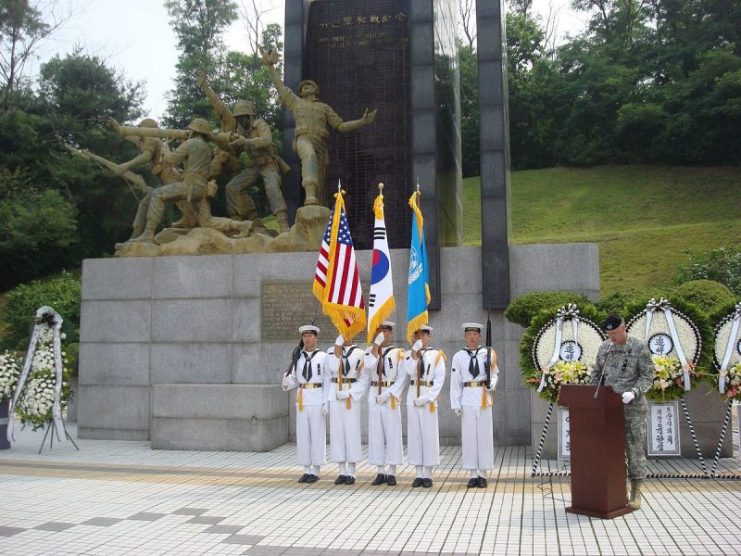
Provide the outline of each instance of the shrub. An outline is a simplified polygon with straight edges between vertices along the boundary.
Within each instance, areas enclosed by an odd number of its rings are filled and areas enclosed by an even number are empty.
[[[707,314],[712,314],[721,308],[736,301],[736,296],[724,285],[716,281],[703,279],[690,281],[680,285],[674,289],[675,293],[686,301],[695,305],[701,310]]]
[[[7,303],[2,318],[6,327],[7,335],[1,340],[4,348],[26,350],[33,327],[33,320],[38,308],[45,305],[50,306],[60,314],[64,320],[63,331],[67,336],[66,343],[75,345],[79,340],[80,303],[81,287],[79,279],[71,273],[65,272],[49,280],[37,280],[26,284],[22,284],[7,293]]]
[[[560,307],[569,303],[574,303],[580,306],[584,304],[592,304],[584,295],[572,292],[558,291],[542,291],[524,294],[514,299],[505,310],[504,315],[509,321],[518,324],[523,327],[527,328],[530,324],[534,316],[543,311],[555,313]]]
[[[729,247],[721,247],[707,252],[692,256],[688,262],[678,268],[674,281],[676,285],[695,280],[713,280],[724,285],[737,296],[741,295],[741,247],[737,245]]]
[[[666,289],[658,288],[649,288],[641,289],[633,288],[617,292],[605,297],[595,304],[597,308],[607,314],[615,314],[625,318],[628,312],[628,308],[653,297],[654,298],[666,297],[669,293]]]

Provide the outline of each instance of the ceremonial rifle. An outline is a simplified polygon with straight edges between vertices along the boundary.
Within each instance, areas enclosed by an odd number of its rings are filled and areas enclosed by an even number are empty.
[[[486,337],[485,345],[486,351],[485,368],[487,389],[491,388],[491,354],[492,340],[491,321],[490,316],[487,316]]]
[[[296,366],[302,350],[304,346],[303,337],[294,349],[292,353],[291,362],[288,367],[284,373],[284,376],[288,377],[290,374],[292,369]]]

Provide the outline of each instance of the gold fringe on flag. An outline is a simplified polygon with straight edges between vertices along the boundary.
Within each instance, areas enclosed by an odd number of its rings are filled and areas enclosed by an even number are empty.
[[[434,413],[435,411],[435,402],[433,401],[432,400],[429,404],[429,409],[430,413]]]
[[[303,396],[302,391],[303,393],[303,388],[299,385],[297,396],[297,404],[298,410],[299,412],[303,411]]]

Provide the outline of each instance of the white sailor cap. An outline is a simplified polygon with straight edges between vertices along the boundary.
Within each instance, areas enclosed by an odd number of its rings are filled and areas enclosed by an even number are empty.
[[[302,335],[305,333],[309,332],[313,333],[317,336],[319,334],[320,330],[317,326],[313,325],[304,325],[300,327],[299,326],[299,331]]]
[[[468,323],[463,323],[462,326],[464,330],[464,332],[472,331],[476,331],[480,332],[484,329],[484,325],[474,322],[466,322]]]
[[[428,325],[422,325],[416,330],[419,331],[431,333],[433,330],[434,329],[430,326]]]
[[[393,329],[396,325],[396,323],[392,321],[385,320],[384,322],[383,320],[380,326],[381,328],[385,327]]]

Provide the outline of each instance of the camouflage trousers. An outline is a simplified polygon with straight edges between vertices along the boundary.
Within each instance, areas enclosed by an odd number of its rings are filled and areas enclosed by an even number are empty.
[[[648,411],[648,406],[645,398],[641,397],[630,404],[624,405],[625,437],[625,442],[628,465],[628,477],[632,480],[641,480],[645,478],[647,462],[645,450],[646,440],[646,419]]]

